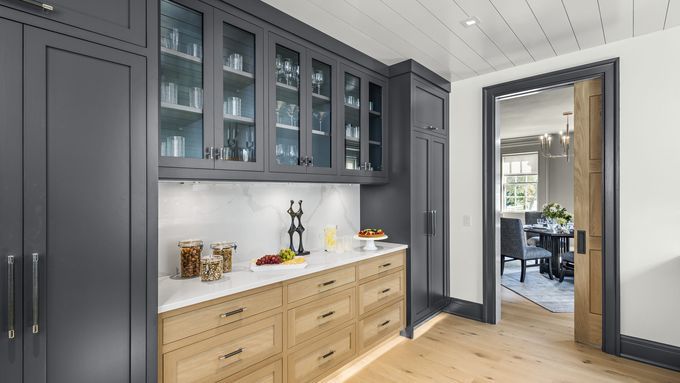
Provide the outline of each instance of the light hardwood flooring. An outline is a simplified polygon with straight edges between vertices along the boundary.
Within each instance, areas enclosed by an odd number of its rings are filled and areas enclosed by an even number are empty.
[[[342,381],[367,383],[406,382],[573,382],[581,383],[602,382],[680,382],[680,373],[674,372],[606,354],[597,349],[573,342],[573,314],[557,314],[549,312],[503,287],[502,323],[498,325],[489,325],[447,314],[442,314],[435,318],[425,331],[420,331],[414,341],[395,340],[396,346],[389,350],[348,378],[334,378],[334,382]]]

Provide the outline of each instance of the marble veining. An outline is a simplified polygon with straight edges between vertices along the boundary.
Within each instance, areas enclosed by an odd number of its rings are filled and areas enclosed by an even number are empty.
[[[347,184],[270,183],[254,182],[159,182],[159,276],[173,275],[177,272],[178,262],[177,242],[186,239],[203,239],[207,255],[209,243],[217,241],[235,241],[238,245],[234,262],[245,262],[288,246],[289,241],[287,231],[291,220],[286,211],[292,198],[296,201],[303,200],[303,223],[306,229],[303,240],[307,250],[318,250],[322,248],[323,227],[328,224],[338,225],[340,235],[351,235],[359,230],[360,220],[360,185]]]

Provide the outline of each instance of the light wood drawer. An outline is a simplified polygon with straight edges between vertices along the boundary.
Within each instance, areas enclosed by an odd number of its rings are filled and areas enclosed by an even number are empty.
[[[228,301],[163,319],[163,344],[167,344],[184,338],[258,314],[282,306],[282,287],[277,287],[269,290]]]
[[[235,329],[194,344],[168,353],[163,356],[163,375],[165,383],[214,382],[227,377],[282,351],[282,314],[276,315]]]
[[[404,326],[404,302],[401,300],[394,304],[390,305],[374,314],[368,316],[359,322],[358,327],[360,351],[363,351],[375,345],[384,339],[399,332]]]
[[[288,303],[293,302],[333,289],[352,283],[356,280],[356,274],[354,266],[336,270],[296,282],[292,283],[287,287],[288,299]]]
[[[405,251],[400,251],[395,253],[379,257],[375,259],[369,260],[363,263],[358,266],[359,280],[378,274],[402,267],[404,265]]]
[[[291,347],[332,328],[354,318],[355,316],[355,288],[350,288],[334,295],[288,310],[288,346]]]
[[[301,348],[288,355],[288,382],[303,383],[317,380],[316,378],[333,370],[353,357],[356,353],[356,340],[355,325],[352,324],[318,341],[313,341],[308,345]]]
[[[258,368],[254,371],[234,380],[230,378],[220,381],[220,383],[283,383],[283,377],[282,360],[280,359],[261,368]]]
[[[397,297],[403,297],[405,290],[405,280],[403,272],[398,271],[380,278],[360,285],[359,288],[359,316],[384,304]]]

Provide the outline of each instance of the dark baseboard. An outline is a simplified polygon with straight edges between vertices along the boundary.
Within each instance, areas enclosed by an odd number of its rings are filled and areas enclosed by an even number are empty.
[[[450,298],[449,303],[441,310],[444,312],[456,315],[470,319],[478,321],[483,321],[483,305],[479,303],[472,302],[456,298]]]
[[[621,356],[631,359],[661,367],[678,371],[680,371],[680,347],[673,346],[648,340],[633,337],[624,335],[620,335],[620,344]]]

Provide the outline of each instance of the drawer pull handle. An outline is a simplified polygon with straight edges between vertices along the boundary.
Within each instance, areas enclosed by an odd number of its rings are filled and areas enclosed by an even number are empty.
[[[228,359],[239,354],[240,354],[245,351],[245,348],[240,348],[236,350],[224,355],[219,356],[218,359],[220,361]]]
[[[379,293],[384,294],[388,292],[391,291],[391,288],[387,288],[383,290]]]
[[[383,327],[390,323],[391,321],[392,320],[387,320],[378,325],[378,327]]]
[[[387,263],[380,265],[379,268],[383,268],[391,266],[391,263]]]
[[[242,307],[231,311],[220,314],[221,319],[222,318],[226,318],[230,316],[238,314],[246,311],[246,307]]]
[[[331,281],[324,282],[319,284],[319,287],[325,287],[333,284],[337,281],[335,280],[329,280]]]
[[[320,319],[326,318],[335,314],[335,311],[330,311],[328,312],[323,314],[318,317]]]
[[[320,359],[326,359],[334,354],[336,352],[333,350],[325,354],[320,357]]]

